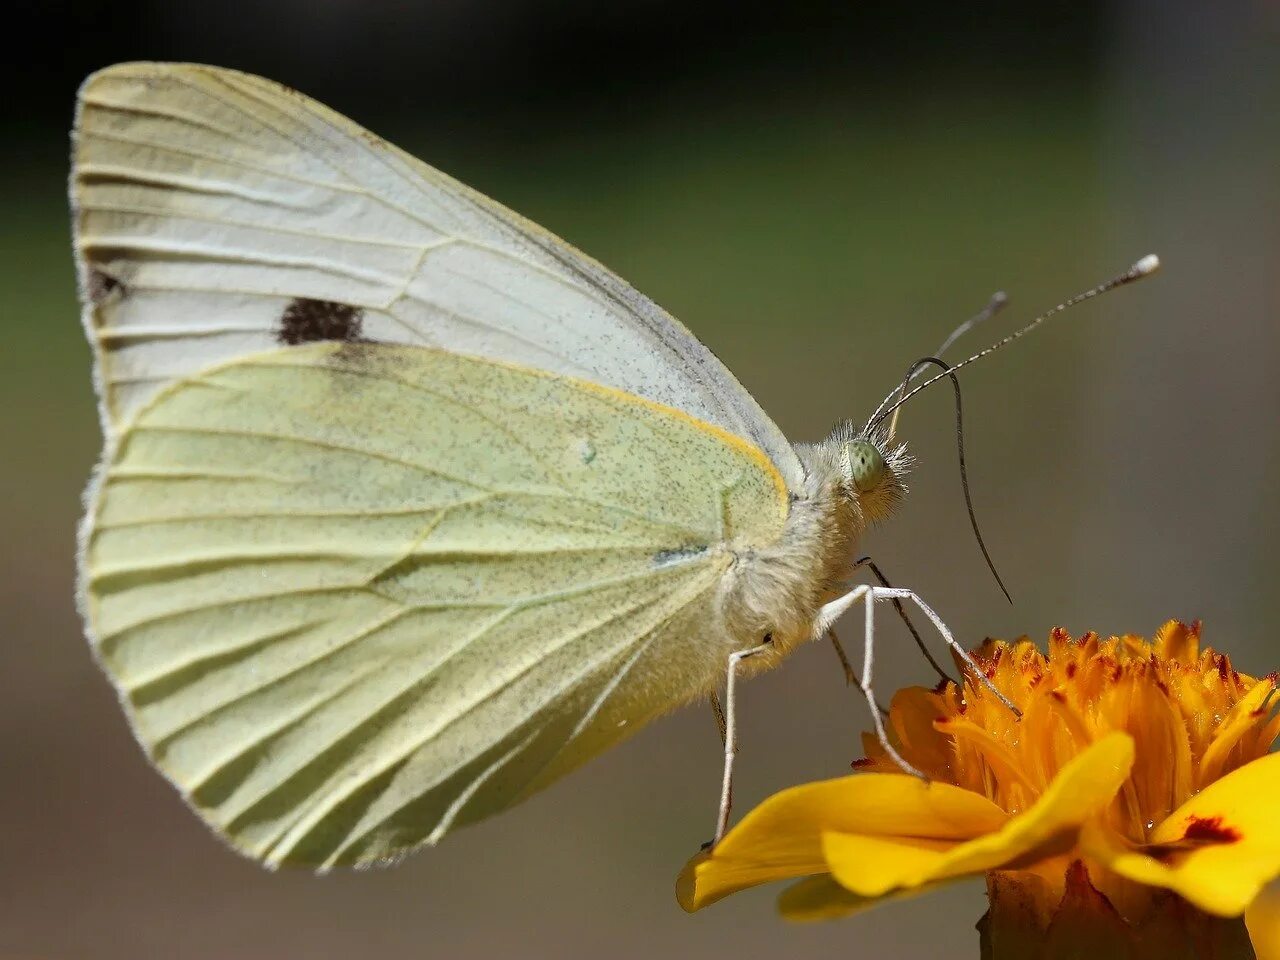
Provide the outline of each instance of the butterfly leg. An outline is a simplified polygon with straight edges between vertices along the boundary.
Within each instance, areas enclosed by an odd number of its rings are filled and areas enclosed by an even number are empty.
[[[849,659],[847,654],[834,629],[830,628],[826,632],[840,662],[845,677],[846,685],[861,688],[861,682]],[[877,710],[884,716],[888,715],[888,709],[877,702]]]
[[[925,779],[924,774],[904,759],[889,740],[873,690],[874,646],[874,609],[877,602],[884,600],[908,600],[915,604],[933,624],[945,641],[969,667],[973,675],[986,685],[997,698],[1016,715],[1020,715],[1018,708],[1001,692],[957,642],[943,621],[914,591],[898,588],[862,585],[824,606],[815,621],[815,635],[829,631],[833,623],[854,604],[861,601],[864,605],[864,647],[863,662],[859,686],[868,702],[878,740],[887,754],[904,772]]]
[[[861,683],[834,629],[829,627],[826,634],[832,645],[842,668],[847,685],[860,687]]]
[[[737,752],[736,701],[737,670],[742,661],[769,650],[773,641],[767,637],[760,645],[729,654],[726,675],[726,684],[723,715],[724,762],[721,793],[714,837],[709,846],[717,844],[726,831],[732,804],[732,787],[733,769]]]
[[[860,598],[864,607],[864,649],[860,688],[868,704],[877,737],[882,747],[893,761],[905,772],[924,780],[928,780],[923,773],[904,759],[889,741],[882,716],[873,690],[874,642],[874,613],[879,591],[887,588],[866,587]]]
[[[935,659],[925,644],[920,634],[905,609],[900,599],[894,597],[892,601],[896,611],[910,633],[917,647],[942,681],[952,681],[951,677]],[[893,589],[893,586],[870,556],[863,556],[855,561],[851,568],[855,570],[864,566],[871,571],[881,587]]]
[[[873,588],[877,598],[895,596],[901,599],[909,600],[917,606],[932,623],[947,644],[969,669],[970,673],[992,693],[999,701],[1017,717],[1021,717],[1021,711],[995,684],[977,664],[970,655],[954,638],[949,629],[936,612],[921,599],[918,594],[908,589],[892,588]]]
[[[709,697],[711,706],[721,742],[723,747],[725,743],[727,734],[727,728],[724,710],[718,694],[713,691]]]

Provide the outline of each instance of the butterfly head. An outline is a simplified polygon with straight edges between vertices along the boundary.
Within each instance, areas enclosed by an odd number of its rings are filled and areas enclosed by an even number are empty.
[[[842,490],[846,497],[858,504],[859,511],[866,522],[875,522],[888,516],[906,494],[905,477],[912,464],[904,443],[892,444],[883,435],[863,434],[840,436],[838,431],[833,437]]]
[[[878,446],[869,440],[858,439],[845,443],[843,451],[843,455],[845,463],[846,483],[851,486],[859,493],[872,493],[879,487],[884,478],[887,466]]]

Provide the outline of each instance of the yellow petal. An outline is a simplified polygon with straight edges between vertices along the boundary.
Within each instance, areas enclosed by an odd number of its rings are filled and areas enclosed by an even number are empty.
[[[1199,655],[1199,639],[1200,627],[1198,623],[1189,626],[1177,620],[1170,620],[1165,623],[1157,633],[1153,644],[1160,659],[1170,659],[1186,664],[1194,663]]]
[[[861,774],[794,787],[773,795],[745,816],[714,848],[691,859],[677,879],[677,898],[684,909],[694,911],[741,889],[771,881],[828,872],[822,849],[822,834],[828,831],[857,831],[868,835],[911,836],[926,840],[961,841],[998,830],[1008,818],[1005,812],[981,795],[942,783],[925,783],[916,778],[899,774]]]
[[[1208,786],[1184,804],[1153,831],[1149,846],[1134,848],[1098,824],[1089,824],[1080,838],[1087,851],[1117,874],[1141,883],[1171,889],[1206,912],[1225,917],[1240,916],[1268,882],[1280,875],[1280,820],[1275,811],[1275,799],[1280,789],[1280,754],[1271,754],[1245,765]]]
[[[1264,703],[1270,699],[1274,688],[1269,682],[1261,682],[1254,685],[1245,696],[1236,702],[1218,726],[1201,760],[1198,780],[1201,785],[1212,783],[1221,778],[1233,750],[1242,738],[1258,726],[1258,717]],[[1233,766],[1240,763],[1238,756]]]
[[[828,874],[805,878],[787,888],[779,897],[778,908],[783,917],[789,920],[804,922],[839,919],[857,912],[879,901],[856,896],[835,882]]]
[[[1245,921],[1258,960],[1280,960],[1280,883],[1272,883],[1250,904],[1245,914]]]
[[[954,779],[950,769],[954,761],[954,751],[949,738],[935,729],[935,722],[947,716],[945,700],[939,693],[919,687],[907,687],[894,694],[890,709],[889,720],[904,758],[932,778],[950,781]]]
[[[840,919],[878,905],[890,899],[904,899],[927,893],[932,887],[923,887],[901,892],[891,897],[883,898],[866,898],[857,896],[841,886],[829,875],[820,875],[803,879],[789,887],[780,895],[778,902],[779,911],[785,919],[798,922],[807,922]]]
[[[1039,800],[1027,811],[1013,818],[997,830],[966,842],[946,843],[920,838],[918,831],[894,836],[870,836],[858,826],[852,830],[828,829],[823,835],[823,848],[830,873],[851,892],[866,897],[879,897],[891,891],[1028,862],[1073,844],[1079,826],[1111,802],[1129,774],[1134,758],[1134,743],[1127,734],[1116,732],[1101,739],[1064,766]]]

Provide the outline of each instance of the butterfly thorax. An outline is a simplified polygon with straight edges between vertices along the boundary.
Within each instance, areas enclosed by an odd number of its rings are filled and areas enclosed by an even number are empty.
[[[803,490],[794,491],[782,535],[771,545],[737,553],[723,596],[724,621],[736,643],[746,648],[770,637],[780,656],[813,635],[813,622],[821,606],[847,591],[858,543],[868,525],[888,516],[907,492],[902,480],[911,463],[904,446],[889,448],[882,438],[859,440],[849,425],[844,423],[820,443],[797,445],[796,452],[805,470]],[[850,468],[850,446],[859,443],[874,445],[884,467],[868,489],[859,489]]]

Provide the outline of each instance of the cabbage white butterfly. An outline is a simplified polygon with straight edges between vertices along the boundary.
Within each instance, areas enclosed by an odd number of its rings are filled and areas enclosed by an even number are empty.
[[[211,828],[263,864],[362,865],[385,861],[516,803],[673,707],[713,691],[727,669],[730,762],[734,677],[769,666],[865,598],[869,663],[872,600],[915,594],[849,584],[854,546],[866,525],[887,515],[903,495],[908,456],[879,419],[861,431],[845,423],[820,444],[792,446],[726,368],[678,322],[600,265],[541,229],[290,89],[256,77],[207,66],[139,63],[108,67],[83,83],[76,113],[71,198],[84,327],[93,348],[105,453],[88,491],[79,554],[79,599],[91,643],[149,757]],[[718,828],[728,814],[729,762]]]

